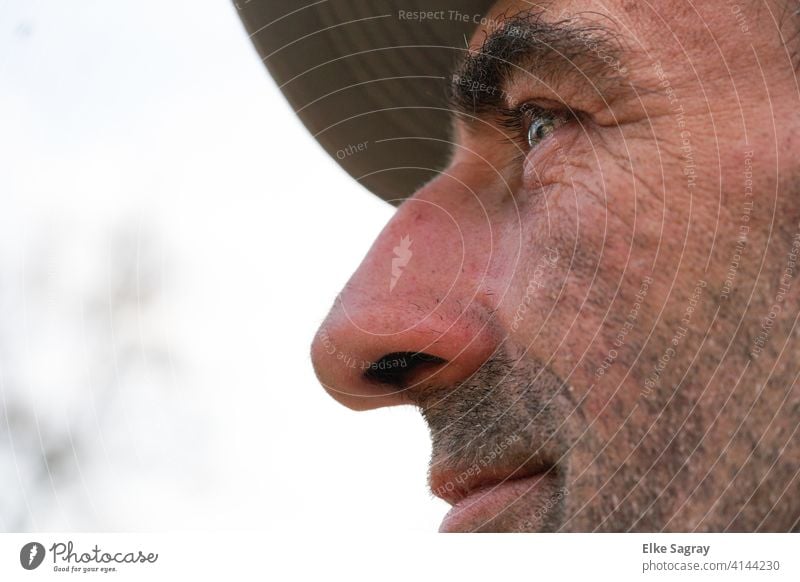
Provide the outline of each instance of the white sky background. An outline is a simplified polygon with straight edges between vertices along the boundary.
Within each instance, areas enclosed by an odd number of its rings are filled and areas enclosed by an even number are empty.
[[[358,414],[340,407],[316,384],[307,353],[313,334],[335,296],[392,212],[390,207],[368,194],[331,161],[295,118],[258,59],[229,1],[0,1],[0,530],[162,530],[237,528],[346,531],[435,530],[447,506],[429,495],[425,483],[429,448],[427,431],[416,410],[398,408]]]

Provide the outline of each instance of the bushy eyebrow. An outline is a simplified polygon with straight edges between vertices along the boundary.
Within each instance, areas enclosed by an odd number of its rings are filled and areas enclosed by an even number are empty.
[[[487,35],[479,50],[467,56],[452,75],[449,98],[450,106],[455,113],[470,116],[484,116],[505,106],[507,99],[506,89],[510,81],[517,75],[528,73],[540,82],[555,88],[571,82],[574,88],[603,94],[624,86],[622,79],[625,69],[619,58],[620,50],[614,34],[604,26],[582,24],[574,18],[550,23],[542,18],[542,13],[526,11],[504,19],[501,27]]]

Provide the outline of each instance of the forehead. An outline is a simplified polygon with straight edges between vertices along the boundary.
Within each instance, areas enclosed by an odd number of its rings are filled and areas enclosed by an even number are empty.
[[[488,34],[501,27],[506,17],[514,15],[521,12],[528,11],[542,15],[543,20],[554,22],[578,16],[589,21],[603,21],[604,26],[622,19],[633,25],[629,13],[640,12],[635,3],[622,2],[613,0],[599,4],[584,0],[566,0],[540,1],[536,2],[524,0],[499,0],[492,5],[473,35],[470,45],[473,49],[480,45],[481,41]]]
[[[526,10],[543,13],[548,20],[558,20],[576,16],[608,25],[614,23],[631,30],[641,30],[649,33],[665,29],[685,30],[692,28],[704,28],[710,20],[735,20],[730,0],[708,0],[698,3],[687,2],[686,0],[660,0],[656,2],[644,2],[640,0],[607,0],[600,2],[593,0],[497,0],[489,10],[480,28],[485,31],[490,31],[501,23],[506,15]],[[744,0],[735,6],[737,12],[742,10],[748,1]]]
[[[638,0],[555,0],[551,1],[499,0],[491,8],[471,38],[470,51],[479,53],[487,36],[502,27],[507,18],[529,12],[546,22],[566,22],[581,27],[596,27],[611,34],[618,51],[608,66],[624,72],[624,82],[650,107],[664,104],[656,101],[664,75],[668,76],[671,87],[687,106],[692,105],[698,114],[705,110],[749,107],[757,110],[765,98],[788,113],[795,109],[796,89],[795,67],[800,68],[800,21],[787,6],[787,0],[707,0],[699,3],[682,0],[660,0],[653,2]],[[610,56],[587,44],[584,53],[604,60]],[[580,69],[581,63],[565,58],[573,68]],[[524,79],[524,72],[516,71],[515,77]],[[733,118],[726,118],[727,123],[734,124]]]
[[[737,3],[726,0],[706,0],[702,2],[688,2],[684,0],[660,0],[656,2],[644,2],[640,0],[608,0],[600,2],[589,0],[498,0],[488,12],[470,40],[470,50],[477,51],[488,34],[501,27],[506,17],[527,11],[540,14],[543,20],[554,22],[575,19],[583,24],[594,25],[607,29],[619,37],[631,52],[631,58],[635,55],[648,62],[671,57],[717,66],[708,52],[724,55],[726,60],[750,53],[753,45],[763,44],[765,37],[775,37],[775,24],[767,17],[772,13],[770,0],[757,5],[743,0]]]

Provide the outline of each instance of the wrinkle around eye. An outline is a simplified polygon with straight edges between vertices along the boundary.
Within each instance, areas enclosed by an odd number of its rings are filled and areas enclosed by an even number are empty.
[[[536,191],[563,179],[565,168],[569,162],[570,152],[584,132],[577,124],[571,123],[560,127],[530,151],[523,161],[522,177],[524,186],[527,190]]]

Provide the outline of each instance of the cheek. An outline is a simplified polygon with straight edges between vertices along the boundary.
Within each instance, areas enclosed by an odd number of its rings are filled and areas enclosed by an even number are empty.
[[[556,132],[547,143],[532,151],[526,160],[521,189],[525,194],[520,198],[531,238],[535,240],[547,240],[576,254],[575,269],[585,269],[587,260],[593,255],[613,253],[617,260],[620,244],[630,240],[636,219],[636,187],[628,164],[612,155],[608,149],[598,146],[599,139],[591,140],[589,134],[572,126],[569,131]]]
[[[524,214],[526,248],[522,272],[516,273],[513,298],[508,304],[515,343],[528,345],[535,341],[539,357],[554,357],[565,371],[571,373],[582,357],[592,357],[592,343],[596,341],[606,319],[614,318],[614,297],[627,295],[627,286],[638,286],[639,279],[647,274],[652,263],[651,253],[634,245],[635,199],[629,177],[619,170],[600,172],[573,164],[564,167],[564,179],[550,186],[528,205]]]
[[[581,166],[572,163],[562,168],[562,177],[542,192],[526,212],[527,237],[533,247],[553,247],[558,249],[562,258],[560,266],[561,278],[571,287],[570,296],[586,296],[593,300],[593,295],[606,296],[614,291],[622,273],[631,268],[639,269],[652,263],[652,256],[641,254],[642,248],[634,244],[638,227],[636,197],[630,176],[616,168],[604,171],[590,165]]]

